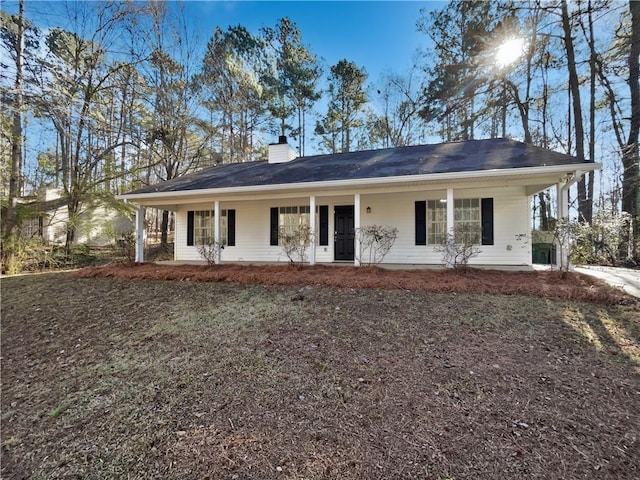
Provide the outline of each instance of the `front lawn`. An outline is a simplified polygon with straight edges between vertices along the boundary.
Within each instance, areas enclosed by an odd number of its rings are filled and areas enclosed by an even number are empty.
[[[640,306],[631,302],[615,305],[543,298],[520,294],[474,293],[413,291],[392,275],[383,289],[282,285],[233,284],[225,281],[198,283],[192,278],[135,281],[116,278],[76,278],[67,273],[2,278],[2,480],[47,478],[213,479],[564,478],[640,478]]]

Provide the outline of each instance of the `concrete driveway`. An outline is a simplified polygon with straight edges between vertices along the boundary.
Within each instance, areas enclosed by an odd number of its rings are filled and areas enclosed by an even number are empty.
[[[574,267],[575,271],[581,273],[593,276],[603,280],[611,285],[621,288],[627,293],[640,298],[640,270],[634,270],[623,268],[597,266],[583,265]]]

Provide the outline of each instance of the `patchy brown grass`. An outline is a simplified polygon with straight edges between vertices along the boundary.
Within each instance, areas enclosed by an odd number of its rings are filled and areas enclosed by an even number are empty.
[[[300,268],[289,265],[220,265],[214,266],[186,265],[147,264],[113,265],[86,268],[74,274],[79,278],[104,277],[141,280],[145,279],[214,282],[224,281],[240,284],[285,285],[289,286],[320,285],[344,288],[396,289],[440,293],[476,293],[518,295],[530,295],[547,299],[584,301],[604,304],[635,303],[636,299],[596,278],[574,272],[563,274],[557,271],[527,272],[475,269],[436,270],[432,269],[390,270],[374,267],[307,266]]]
[[[318,286],[238,285],[227,282],[163,281],[129,281],[118,278],[78,278],[62,273],[2,279],[2,479],[206,479],[341,479],[560,478],[635,479],[640,477],[640,307],[546,300],[526,295],[469,294]],[[155,267],[147,266],[119,270],[131,274]],[[371,271],[369,276],[387,276],[387,272]],[[160,268],[158,274],[181,270]],[[293,275],[282,269],[283,280]]]

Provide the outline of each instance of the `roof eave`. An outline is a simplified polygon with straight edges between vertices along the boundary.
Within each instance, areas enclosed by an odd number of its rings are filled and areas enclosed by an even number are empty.
[[[353,179],[264,185],[255,185],[189,190],[181,190],[160,192],[134,193],[116,195],[116,199],[133,201],[159,198],[194,197],[205,195],[242,194],[273,192],[285,190],[290,191],[350,187],[365,187],[429,181],[430,182],[463,180],[483,178],[487,179],[508,176],[523,176],[561,173],[594,171],[601,168],[601,164],[593,162],[583,163],[534,167],[530,167],[442,173]]]

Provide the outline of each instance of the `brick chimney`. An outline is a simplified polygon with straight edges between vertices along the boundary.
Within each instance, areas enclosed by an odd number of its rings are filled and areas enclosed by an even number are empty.
[[[289,147],[286,136],[279,136],[278,143],[269,144],[268,149],[268,164],[283,163],[288,162],[296,158],[297,156],[296,152]]]

